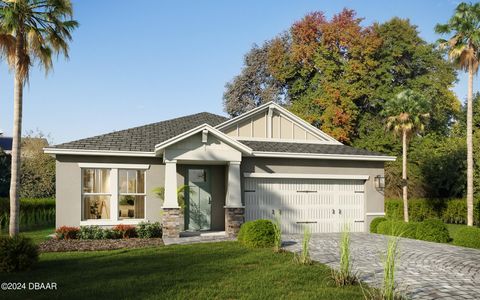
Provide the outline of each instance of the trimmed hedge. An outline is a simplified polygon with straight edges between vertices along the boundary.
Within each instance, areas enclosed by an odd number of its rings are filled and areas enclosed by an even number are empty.
[[[237,238],[240,243],[248,247],[255,248],[274,247],[274,236],[275,232],[274,225],[270,220],[265,220],[261,219],[259,220],[251,221],[244,223],[241,227]]]
[[[466,199],[409,199],[409,217],[410,221],[419,222],[429,219],[440,219],[446,223],[461,224],[466,224],[467,212],[466,203]],[[386,217],[389,219],[403,220],[403,200],[399,199],[387,199],[385,202],[385,207]],[[478,225],[480,225],[480,201],[476,200],[474,204],[474,222]]]
[[[19,216],[21,229],[46,225],[55,225],[55,198],[22,198],[20,201],[20,214]],[[9,223],[10,202],[8,198],[0,198],[0,229],[7,228]]]
[[[4,236],[0,237],[0,272],[8,272],[21,271],[30,269],[32,265],[38,261],[39,252],[38,250],[38,246],[33,243],[31,239],[19,235],[12,237]]]
[[[467,247],[480,249],[480,228],[473,227],[469,227],[465,226],[464,228],[461,228],[457,231],[454,239],[453,242],[455,245]]]
[[[451,240],[448,229],[444,222],[438,219],[429,219],[425,220],[417,225],[416,238],[420,240],[430,241],[434,242],[445,243],[449,242]]]
[[[398,236],[415,239],[416,238],[416,234],[418,223],[412,222],[407,223],[402,221],[392,220],[389,220],[382,222],[378,225],[377,229],[377,233],[382,234],[389,235]]]
[[[160,223],[158,222],[152,223],[142,222],[137,226],[136,231],[139,238],[158,238],[162,237],[162,227]]]
[[[385,221],[387,221],[387,218],[383,217],[377,217],[372,220],[370,224],[370,232],[373,233],[377,233],[377,228],[379,224]]]

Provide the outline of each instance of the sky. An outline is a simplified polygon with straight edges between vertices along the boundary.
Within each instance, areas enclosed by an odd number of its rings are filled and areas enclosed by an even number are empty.
[[[445,0],[362,1],[286,0],[257,1],[253,0],[222,1],[218,0],[164,1],[147,0],[139,2],[123,0],[73,0],[75,18],[81,25],[73,34],[69,61],[60,57],[54,61],[54,71],[45,76],[44,71],[35,66],[32,70],[29,83],[24,92],[23,132],[39,130],[49,136],[53,144],[69,141],[204,111],[224,115],[222,99],[225,84],[241,71],[244,56],[254,43],[259,44],[288,29],[292,23],[311,11],[323,11],[328,18],[346,8],[354,9],[359,17],[364,18],[363,25],[386,21],[395,16],[410,19],[418,28],[421,37],[430,42],[435,42],[439,37],[433,30],[435,24],[447,22],[459,1]],[[3,61],[0,65],[0,130],[7,136],[12,135],[13,95],[13,77]],[[459,80],[453,90],[462,101],[466,98],[467,82],[465,74],[459,74]],[[478,79],[473,85],[478,86]]]

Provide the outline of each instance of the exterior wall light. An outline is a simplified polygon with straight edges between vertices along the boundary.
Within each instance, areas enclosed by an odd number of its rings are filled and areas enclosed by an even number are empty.
[[[380,175],[377,175],[374,179],[375,188],[380,191],[383,191],[385,188],[385,177]]]

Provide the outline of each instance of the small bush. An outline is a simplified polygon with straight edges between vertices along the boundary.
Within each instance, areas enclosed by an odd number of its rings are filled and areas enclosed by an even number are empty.
[[[103,237],[103,231],[101,227],[99,226],[83,226],[80,228],[80,232],[79,235],[80,239],[102,239]]]
[[[75,239],[79,238],[80,228],[76,227],[73,227],[63,226],[55,230],[57,240],[58,239]]]
[[[388,220],[384,217],[377,217],[372,220],[370,224],[370,232],[373,233],[377,233],[377,228],[379,224]]]
[[[377,229],[377,233],[382,234],[397,236],[399,236],[407,238],[411,238],[415,239],[416,235],[417,227],[418,223],[412,222],[407,223],[402,221],[390,220],[382,222],[378,225]]]
[[[311,231],[309,227],[305,225],[302,243],[302,248],[300,253],[298,254],[295,253],[294,257],[294,261],[299,264],[304,265],[308,265],[312,264],[312,261],[310,257],[310,253],[309,249],[311,236]]]
[[[453,200],[449,200],[445,209],[442,214],[441,218],[445,223],[458,224],[466,224],[467,208],[466,204],[466,200],[462,199],[457,199]]]
[[[16,236],[12,237],[0,237],[0,272],[10,272],[26,270],[30,269],[33,264],[38,261],[38,246],[33,243],[31,239],[21,236]]]
[[[458,230],[453,241],[455,245],[467,247],[480,249],[480,228],[472,227],[465,226],[465,227],[458,229]]]
[[[162,237],[162,227],[160,223],[159,222],[153,223],[141,222],[136,229],[138,237],[141,238],[157,238]]]
[[[134,226],[129,225],[119,224],[114,227],[113,230],[121,238],[133,238],[137,236],[136,229]]]
[[[274,246],[275,234],[274,224],[269,220],[261,220],[250,221],[243,224],[240,229],[238,237],[238,241],[245,245],[245,246],[255,248],[272,247]]]
[[[416,238],[422,240],[442,243],[446,243],[450,241],[450,237],[448,229],[444,223],[444,222],[438,219],[428,219],[418,224],[416,234]]]

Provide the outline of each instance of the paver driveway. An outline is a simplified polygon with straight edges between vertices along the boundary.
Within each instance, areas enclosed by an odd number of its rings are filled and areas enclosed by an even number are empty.
[[[411,298],[418,299],[480,299],[480,250],[466,248],[449,245],[402,238],[399,242],[399,248],[398,267],[396,277],[396,282],[401,290]],[[354,268],[360,276],[361,280],[373,286],[380,286],[383,278],[382,256],[385,252],[388,237],[382,235],[362,233],[351,233],[351,246]],[[313,234],[310,245],[312,259],[336,268],[339,266],[339,241],[342,234]],[[302,236],[297,235],[284,236],[285,248],[290,251],[300,251]]]

